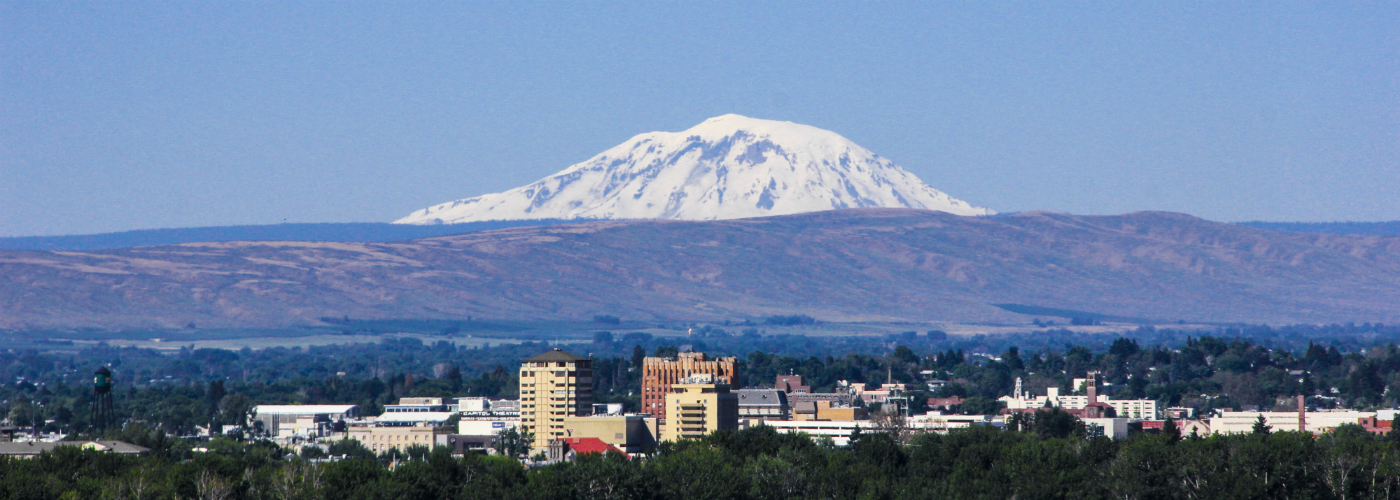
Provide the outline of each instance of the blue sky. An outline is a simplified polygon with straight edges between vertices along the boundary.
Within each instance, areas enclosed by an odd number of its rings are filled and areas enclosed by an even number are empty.
[[[833,130],[903,166],[950,195],[1001,211],[1053,210],[1087,215],[1166,209],[1218,220],[1400,220],[1400,3],[965,2],[959,3],[766,2],[508,3],[0,2],[0,236],[70,234],[145,228],[293,222],[389,221],[428,205],[518,186],[539,179],[645,131],[678,131],[726,112],[798,122]]]

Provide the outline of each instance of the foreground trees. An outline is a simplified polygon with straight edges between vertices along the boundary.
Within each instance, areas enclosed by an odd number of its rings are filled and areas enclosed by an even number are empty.
[[[760,427],[739,431],[721,431],[697,441],[664,444],[651,458],[630,460],[619,454],[580,456],[575,462],[528,468],[511,458],[473,455],[457,458],[441,448],[390,467],[371,457],[320,463],[285,457],[284,451],[265,444],[215,443],[208,452],[191,455],[166,449],[144,458],[120,457],[68,448],[30,460],[0,459],[0,498],[25,499],[81,498],[372,499],[561,499],[1028,498],[1130,498],[1134,499],[1223,498],[1282,498],[1363,499],[1400,497],[1400,441],[1349,426],[1319,437],[1292,431],[1203,438],[1141,435],[1125,441],[1048,436],[1034,430],[1020,432],[978,428],[914,436],[907,446],[899,446],[887,433],[864,432],[848,447],[840,448]]]

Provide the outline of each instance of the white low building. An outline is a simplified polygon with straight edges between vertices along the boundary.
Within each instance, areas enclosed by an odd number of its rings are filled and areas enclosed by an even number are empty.
[[[1066,409],[1084,409],[1089,403],[1090,395],[1060,395],[1058,386],[1047,388],[1047,394],[1043,396],[1032,396],[1026,391],[1022,391],[1021,381],[1018,377],[1015,393],[1009,396],[1003,396],[998,400],[1005,403],[1008,409],[1036,409],[1048,406]],[[1101,397],[1097,401],[1113,407],[1117,417],[1134,419],[1151,420],[1159,420],[1159,414],[1157,401],[1148,399],[1126,400],[1105,399]]]
[[[275,438],[311,438],[328,436],[335,423],[360,419],[360,407],[356,405],[260,405],[253,408],[254,420],[262,423],[263,431]]]
[[[878,432],[878,424],[870,420],[825,421],[821,420],[783,421],[766,420],[761,424],[774,428],[780,432],[805,433],[813,438],[830,437],[837,446],[849,445],[849,437],[856,428],[860,428],[863,432]],[[945,433],[950,430],[982,425],[1000,427],[1004,424],[999,417],[990,415],[920,415],[907,418],[905,425],[914,433],[932,432]]]
[[[519,400],[507,400],[503,399],[493,400],[482,397],[474,398],[458,398],[457,403],[460,419],[457,425],[457,431],[458,435],[475,436],[494,436],[503,430],[520,427],[521,423]]]
[[[454,416],[458,415],[457,412],[435,411],[416,411],[412,412],[387,412],[376,417],[369,417],[365,421],[375,426],[385,427],[390,426],[404,426],[427,425],[434,426],[441,425]]]
[[[1323,410],[1303,413],[1301,419],[1298,411],[1274,412],[1240,411],[1227,411],[1209,419],[1211,433],[1230,434],[1250,433],[1260,416],[1264,417],[1266,425],[1270,426],[1272,431],[1303,431],[1317,433],[1328,432],[1343,424],[1361,424],[1364,419],[1375,419],[1377,412],[1368,412],[1344,410]]]
[[[490,408],[490,399],[485,397],[460,397],[455,399],[455,402],[450,409],[461,412],[477,412],[488,411]]]
[[[849,444],[849,437],[856,428],[860,428],[864,432],[869,432],[875,428],[875,424],[868,420],[828,421],[807,420],[799,421],[775,421],[769,420],[761,424],[775,428],[778,432],[799,433],[805,433],[814,439],[824,437],[831,438],[836,445],[845,446]]]
[[[989,426],[1002,427],[1004,421],[1001,417],[990,415],[960,415],[952,414],[948,415],[926,414],[907,418],[907,425],[912,429],[922,432],[934,432],[945,433],[950,430],[978,426]]]
[[[457,425],[457,433],[462,435],[477,436],[493,436],[504,430],[519,427],[521,423],[520,414],[501,414],[468,412],[463,414]]]
[[[1127,437],[1129,432],[1129,428],[1128,423],[1130,419],[1118,417],[1120,418],[1086,418],[1082,419],[1086,426],[1091,426],[1096,427],[1101,431],[1103,436],[1112,439],[1123,439]]]
[[[449,411],[457,411],[465,413],[484,412],[519,412],[521,402],[517,399],[492,399],[484,397],[460,397],[452,400],[448,407]]]
[[[445,412],[456,411],[448,403],[444,398],[424,397],[404,397],[399,400],[398,404],[389,405],[385,405],[385,413],[439,412]]]

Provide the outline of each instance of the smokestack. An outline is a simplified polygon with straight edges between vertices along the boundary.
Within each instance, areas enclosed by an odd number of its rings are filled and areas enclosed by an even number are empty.
[[[1298,408],[1298,432],[1306,432],[1306,421],[1305,400],[1305,396],[1301,395],[1297,396]]]

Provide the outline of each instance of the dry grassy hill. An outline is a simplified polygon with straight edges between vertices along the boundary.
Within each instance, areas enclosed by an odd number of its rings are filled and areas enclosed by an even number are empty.
[[[260,326],[310,324],[325,316],[367,318],[438,318],[483,317],[584,318],[606,313],[628,318],[737,319],[776,314],[806,314],[825,320],[997,322],[1026,320],[991,304],[1012,303],[1162,320],[1267,322],[1400,321],[1400,237],[1278,233],[1168,213],[1086,216],[1040,213],[975,219],[919,210],[863,209],[742,220],[599,222],[497,230],[392,243],[244,242],[203,243],[85,252],[0,251],[0,327],[147,326]]]

